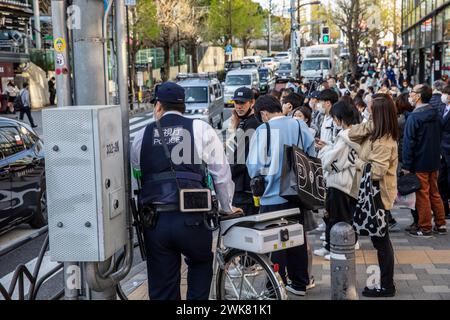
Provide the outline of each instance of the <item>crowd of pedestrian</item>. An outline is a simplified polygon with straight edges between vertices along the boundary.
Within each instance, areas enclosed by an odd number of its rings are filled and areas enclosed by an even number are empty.
[[[321,159],[324,179],[326,183],[326,195],[325,208],[317,213],[322,214],[323,222],[315,229],[322,232],[323,247],[314,250],[314,255],[330,260],[330,233],[333,226],[339,222],[345,222],[356,227],[355,217],[364,212],[363,185],[368,173],[374,183],[373,196],[378,196],[378,208],[384,220],[378,230],[360,235],[369,235],[377,252],[381,273],[380,285],[372,288],[364,288],[363,295],[369,297],[391,297],[395,295],[394,272],[394,250],[388,233],[401,230],[392,212],[400,196],[398,186],[407,183],[406,176],[421,185],[405,196],[412,201],[411,212],[412,220],[406,231],[411,237],[430,238],[434,235],[446,234],[446,219],[450,218],[449,199],[450,177],[448,167],[450,160],[450,85],[447,79],[436,81],[431,88],[428,84],[412,85],[406,71],[397,69],[395,57],[381,62],[383,67],[380,71],[369,57],[361,59],[360,77],[331,77],[318,82],[294,81],[280,91],[274,89],[257,99],[249,92],[244,101],[236,100],[231,130],[247,128],[249,124],[256,130],[252,138],[245,141],[234,140],[234,145],[245,144],[246,171],[243,164],[231,166],[237,181],[246,180],[236,191],[234,205],[243,208],[252,207],[243,212],[265,212],[300,206],[280,196],[281,168],[274,169],[274,173],[265,177],[266,189],[258,207],[252,202],[250,180],[259,175],[264,166],[255,165],[259,149],[274,148],[273,144],[266,146],[267,140],[262,138],[267,125],[278,132],[278,145],[296,144],[311,156]],[[305,295],[307,290],[315,287],[314,278],[310,273],[310,246],[305,235],[305,245],[272,255],[272,260],[281,266],[280,273],[288,291],[297,295]],[[309,212],[302,210],[301,223],[311,225]],[[357,241],[354,248],[360,249]],[[300,129],[301,140],[297,138]]]

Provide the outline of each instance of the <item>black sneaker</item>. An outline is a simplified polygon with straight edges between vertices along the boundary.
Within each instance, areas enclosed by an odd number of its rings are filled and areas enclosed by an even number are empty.
[[[362,293],[363,296],[368,297],[374,298],[383,297],[394,297],[396,292],[395,287],[391,288],[392,289],[380,288],[371,288],[365,287]]]
[[[415,229],[417,230],[411,230],[409,233],[410,236],[420,238],[432,238],[433,234],[432,231],[424,231],[419,228]]]
[[[438,234],[443,235],[447,234],[447,230],[445,225],[441,226],[435,226],[434,225],[433,232]]]
[[[289,284],[285,287],[287,291],[297,296],[305,296],[306,294],[306,288],[294,288],[292,284]]]
[[[33,125],[30,127],[34,128],[39,127],[37,125]]]
[[[413,222],[412,224],[405,228],[405,231],[408,232],[417,230],[418,227],[416,223]]]

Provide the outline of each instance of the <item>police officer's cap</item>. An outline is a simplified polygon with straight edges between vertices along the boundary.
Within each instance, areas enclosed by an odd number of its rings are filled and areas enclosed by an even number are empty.
[[[154,97],[150,103],[156,103],[157,101],[171,103],[185,103],[185,92],[184,88],[177,84],[173,82],[166,82],[162,84],[157,86],[156,85]]]
[[[244,103],[253,99],[254,99],[254,94],[252,90],[246,87],[241,87],[236,90],[232,99],[233,101],[244,102]]]

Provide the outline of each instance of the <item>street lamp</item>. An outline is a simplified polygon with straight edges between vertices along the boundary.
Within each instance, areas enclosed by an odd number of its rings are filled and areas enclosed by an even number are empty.
[[[300,8],[305,6],[312,5],[319,5],[322,3],[319,1],[314,1],[297,5],[296,6],[295,0],[291,0],[290,12],[291,14],[291,57],[292,55],[291,70],[292,76],[293,78],[297,78],[297,70],[298,72],[297,63],[297,51],[295,37],[295,31],[297,28],[295,21],[295,11],[300,11]],[[300,26],[300,17],[298,17],[299,22],[297,26]]]

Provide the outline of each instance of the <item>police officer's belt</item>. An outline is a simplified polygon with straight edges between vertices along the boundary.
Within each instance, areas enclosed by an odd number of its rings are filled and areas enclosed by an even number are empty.
[[[150,183],[160,181],[176,179],[183,179],[192,180],[196,181],[203,182],[203,178],[201,174],[193,173],[195,172],[181,171],[174,171],[176,172],[166,171],[168,172],[163,172],[154,174],[150,174],[146,175],[144,181]]]
[[[179,204],[156,204],[154,205],[156,213],[157,212],[178,212],[180,211],[180,207]]]

